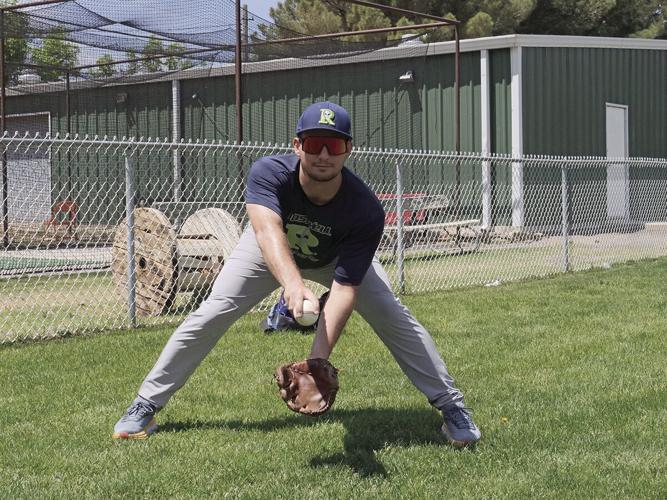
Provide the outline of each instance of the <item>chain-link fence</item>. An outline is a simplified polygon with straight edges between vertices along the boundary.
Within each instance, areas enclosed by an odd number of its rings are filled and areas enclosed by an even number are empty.
[[[76,138],[5,137],[2,141],[2,244],[0,248],[0,343],[145,325],[176,324],[201,301],[246,224],[243,196],[245,179],[251,163],[261,156],[291,153],[286,146],[185,143]],[[378,252],[398,293],[413,293],[484,284],[491,286],[502,282],[609,265],[617,262],[667,255],[667,160],[539,157],[521,158],[409,151],[355,150],[347,164],[374,189],[386,211],[385,232]],[[265,308],[274,302],[275,294],[259,306]]]

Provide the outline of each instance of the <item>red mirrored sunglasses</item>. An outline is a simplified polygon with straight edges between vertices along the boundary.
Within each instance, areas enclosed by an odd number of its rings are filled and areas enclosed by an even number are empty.
[[[334,156],[345,154],[347,151],[347,139],[340,137],[318,136],[310,136],[300,139],[303,151],[309,154],[320,154],[324,146],[326,146],[329,155]]]

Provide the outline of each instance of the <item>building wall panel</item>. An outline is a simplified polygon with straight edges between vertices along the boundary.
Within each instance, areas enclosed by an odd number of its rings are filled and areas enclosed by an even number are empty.
[[[667,82],[665,75],[667,64],[667,50],[531,47],[523,49],[523,88],[524,154],[538,154],[584,156],[606,156],[606,103],[627,105],[629,126],[629,157],[667,157],[667,105]],[[571,206],[581,208],[572,213],[572,224],[582,227],[606,218],[606,192],[604,188],[606,171],[598,169],[578,169],[569,176],[572,185],[570,190]],[[560,189],[560,172],[544,169],[528,171],[525,180],[527,185],[541,185],[543,192],[555,192]],[[553,214],[544,212],[544,207],[527,201],[527,224],[543,225],[545,219],[557,220],[556,207]],[[630,172],[631,182],[640,176],[663,175],[644,169]],[[593,192],[581,188],[582,184],[594,181],[601,187]],[[631,210],[637,220],[652,216],[644,216],[635,204]],[[656,210],[661,213],[666,210],[664,201]]]

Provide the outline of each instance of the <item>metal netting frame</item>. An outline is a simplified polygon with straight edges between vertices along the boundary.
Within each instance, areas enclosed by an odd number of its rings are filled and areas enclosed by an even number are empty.
[[[348,3],[385,11],[403,14],[409,17],[428,19],[436,22],[425,24],[417,24],[398,27],[371,29],[349,32],[333,33],[267,41],[262,43],[290,43],[307,40],[316,40],[381,33],[452,26],[454,30],[455,50],[455,152],[460,152],[461,135],[460,126],[461,105],[460,100],[460,76],[461,70],[459,21],[405,9],[383,5],[363,0],[342,0]],[[235,0],[235,88],[237,143],[241,144],[243,139],[242,98],[243,94],[242,79],[243,50],[251,45],[243,41],[242,30],[243,19],[242,15],[241,0]],[[73,0],[40,0],[35,2],[6,6],[0,8],[0,104],[0,136],[6,132],[6,79],[5,70],[6,64],[5,41],[5,12],[21,10],[26,8],[68,2]],[[104,66],[153,60],[172,55],[167,53],[104,64],[84,65],[73,67],[50,67],[64,72],[66,77],[65,88],[66,123],[68,134],[71,122],[70,89],[71,74],[83,69],[99,68]],[[6,153],[2,150],[2,169],[1,173],[3,218],[2,227],[3,236],[2,241],[3,248],[9,247],[8,232],[8,179]],[[210,51],[220,51],[221,47],[210,49],[197,49],[181,52],[179,56]],[[458,183],[460,180],[460,166],[457,162],[456,170]],[[247,23],[247,8],[244,16]]]

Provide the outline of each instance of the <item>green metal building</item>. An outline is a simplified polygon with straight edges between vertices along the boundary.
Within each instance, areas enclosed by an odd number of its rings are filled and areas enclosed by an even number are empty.
[[[585,155],[617,157],[667,157],[667,41],[610,38],[515,35],[461,41],[461,151],[509,154],[515,159],[530,155]],[[287,59],[243,64],[243,138],[251,142],[289,143],[302,108],[317,99],[331,99],[351,110],[356,147],[453,151],[455,147],[454,43],[394,47],[351,57],[310,60]],[[123,137],[234,141],[237,137],[233,66],[207,69],[193,69],[158,77],[149,82],[129,82],[94,88],[78,82],[71,84],[69,125],[63,90],[52,84],[32,87],[30,95],[8,89],[8,131],[23,128],[31,115],[51,132]],[[492,222],[520,227],[541,224],[527,194],[534,183],[559,189],[560,171],[524,171],[521,161],[508,166],[491,166],[491,183],[503,194],[493,197],[494,213],[505,214],[505,219]],[[484,182],[482,167],[462,173],[464,181]],[[592,169],[583,177],[606,175]],[[171,168],[164,169],[165,182],[171,177]],[[591,200],[601,211],[603,200]],[[634,172],[627,172],[626,180],[631,180]]]

